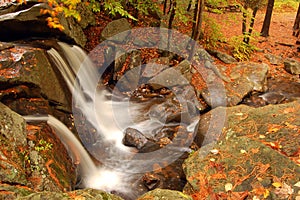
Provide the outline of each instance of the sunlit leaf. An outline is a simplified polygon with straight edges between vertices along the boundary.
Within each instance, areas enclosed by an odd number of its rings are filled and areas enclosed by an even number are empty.
[[[282,187],[282,183],[278,182],[275,182],[271,184],[273,185],[273,186],[277,188]]]

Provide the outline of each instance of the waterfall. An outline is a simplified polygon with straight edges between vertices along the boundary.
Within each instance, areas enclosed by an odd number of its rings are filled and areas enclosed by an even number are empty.
[[[96,172],[97,168],[92,160],[89,155],[78,140],[74,135],[64,124],[54,117],[50,115],[46,116],[24,116],[25,120],[28,122],[42,121],[46,121],[48,125],[55,129],[57,135],[68,151],[68,152],[73,160],[74,163],[79,163],[80,173],[88,175],[89,174],[91,175]]]
[[[75,125],[84,123],[94,131],[86,130],[82,133],[77,126],[77,130],[81,143],[63,123],[51,116],[29,116],[25,117],[27,121],[47,121],[48,124],[55,129],[59,137],[68,150],[74,162],[78,163],[82,184],[85,187],[104,190],[109,192],[116,191],[125,195],[130,199],[134,199],[145,191],[137,189],[137,183],[145,172],[153,171],[152,167],[154,164],[163,166],[167,163],[172,163],[186,151],[189,143],[193,137],[176,139],[170,144],[154,152],[142,153],[137,153],[134,148],[123,145],[124,130],[129,127],[133,128],[138,130],[147,136],[151,136],[153,130],[158,128],[180,126],[182,123],[173,123],[167,124],[162,122],[149,114],[151,111],[151,106],[155,104],[152,100],[143,103],[131,102],[128,97],[116,98],[113,92],[99,87],[100,79],[99,69],[97,69],[84,51],[78,47],[59,42],[63,55],[53,48],[47,51],[60,72],[72,94],[73,99],[72,106],[74,112]],[[198,118],[197,118],[185,127],[189,133],[193,132],[197,126]],[[89,155],[100,161],[101,165],[97,167]],[[78,111],[80,119],[76,117]],[[86,138],[87,134],[92,140]],[[148,111],[144,111],[147,106]]]

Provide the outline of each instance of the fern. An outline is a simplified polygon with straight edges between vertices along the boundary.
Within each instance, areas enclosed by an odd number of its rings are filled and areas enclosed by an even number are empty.
[[[250,59],[252,54],[257,48],[256,46],[252,44],[248,44],[242,41],[244,40],[240,39],[245,36],[234,36],[233,38],[232,36],[230,43],[233,48],[233,49],[232,53],[235,58],[240,61],[246,61]],[[250,37],[252,40],[255,39],[255,38],[251,36],[247,36]]]

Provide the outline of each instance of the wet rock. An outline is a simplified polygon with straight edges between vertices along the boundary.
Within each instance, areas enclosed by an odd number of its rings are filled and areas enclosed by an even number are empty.
[[[14,2],[9,3],[5,6],[1,6],[0,19],[0,26],[3,28],[0,34],[0,39],[8,41],[33,37],[58,37],[62,39],[74,41],[78,44],[83,47],[86,42],[86,38],[83,32],[82,28],[94,22],[93,14],[86,9],[82,6],[78,6],[78,10],[80,10],[82,16],[83,22],[80,24],[72,18],[65,18],[64,15],[58,15],[59,22],[63,25],[65,29],[61,31],[57,29],[49,28],[47,25],[46,18],[50,16],[46,15],[42,15],[40,12],[41,9],[49,9],[48,5],[34,1],[28,1],[27,4],[20,5]]]
[[[138,198],[138,200],[153,200],[157,199],[174,200],[192,200],[192,197],[191,197],[187,195],[182,193],[182,192],[170,190],[162,189],[156,189],[154,190],[149,192],[145,194]]]
[[[0,104],[0,134],[1,144],[0,153],[1,161],[0,178],[2,183],[6,183],[7,185],[3,184],[4,190],[10,190],[14,186],[22,185],[25,188],[19,188],[21,192],[23,189],[27,191],[40,191],[44,190],[53,191],[59,191],[70,190],[75,183],[76,179],[76,173],[74,173],[74,167],[64,147],[51,128],[44,124],[36,125],[27,125],[22,117],[1,103]],[[16,192],[11,195],[16,196],[21,195]]]
[[[28,147],[25,153],[25,168],[27,175],[27,177],[30,181],[31,179],[30,186],[35,191],[53,191],[57,192],[66,191],[70,191],[75,184],[76,180],[76,176],[75,167],[65,147],[61,142],[54,131],[47,124],[43,123],[38,124],[29,124],[26,126],[27,132]]]
[[[161,181],[159,176],[155,174],[151,173],[147,173],[143,176],[142,180],[144,184],[147,188],[148,190],[152,190],[156,188],[160,185]]]
[[[126,42],[126,40],[130,32],[129,31],[131,28],[131,26],[127,20],[128,19],[122,18],[121,19],[115,20],[109,23],[104,29],[101,34],[101,39],[104,40],[111,40],[114,42],[118,43],[122,43]]]
[[[6,89],[8,93],[13,94],[15,91],[15,94],[19,94],[19,96],[15,95],[14,98],[19,97],[44,97],[53,103],[60,105],[65,110],[70,110],[69,105],[68,99],[66,95],[65,90],[62,86],[60,81],[57,77],[55,72],[52,67],[44,51],[45,50],[30,47],[20,46],[14,46],[16,47],[6,49],[2,51],[0,65],[0,82],[2,87],[0,89],[4,89],[13,86],[19,90]],[[2,91],[0,96],[4,94]]]
[[[267,92],[276,93],[285,97],[285,102],[289,102],[295,100],[295,99],[300,97],[300,83],[296,82],[293,82],[288,79],[284,78],[278,78],[274,79],[269,79],[268,82],[268,88],[269,88]]]
[[[210,54],[216,57],[223,62],[227,64],[229,64],[237,62],[237,60],[233,57],[225,53],[219,52],[221,51],[213,50],[207,50],[209,54]]]
[[[136,50],[138,51],[133,51],[129,53],[122,52],[121,50],[120,55],[120,56],[117,55],[115,60],[114,69],[114,75],[113,79],[114,81],[118,81],[116,85],[116,87],[118,87],[120,91],[132,91],[136,89],[138,87],[140,79],[141,74],[141,70],[140,66],[142,60],[140,51]]]
[[[172,99],[169,99],[164,102],[157,105],[153,105],[150,109],[149,111],[149,115],[152,120],[157,120],[161,122],[162,123],[179,122],[181,121],[181,116],[182,112],[181,111],[180,104],[176,101]]]
[[[123,144],[127,146],[136,147],[138,149],[139,149],[143,148],[148,141],[146,137],[139,131],[135,129],[131,128],[127,128],[125,131],[123,140]]]
[[[281,65],[283,61],[281,56],[277,56],[272,54],[265,54],[264,56],[267,58],[272,65]]]
[[[274,104],[285,103],[293,101],[300,98],[300,83],[294,82],[286,78],[282,78],[278,77],[276,79],[270,78],[272,79],[268,79],[268,90],[264,93],[250,94],[252,95],[248,98],[244,99],[243,104],[244,104],[256,107],[263,106],[269,104]]]
[[[300,74],[300,63],[297,61],[293,59],[286,59],[284,62],[284,68],[287,72],[291,74],[298,75]]]
[[[52,113],[51,106],[50,108],[49,102],[44,99],[40,98],[17,98],[19,99],[11,100],[12,101],[6,100],[4,101],[7,106],[14,111],[17,112],[22,115],[32,115],[36,114],[45,115]]]
[[[284,101],[285,98],[284,95],[274,92],[270,92],[266,93],[258,96],[260,97],[268,104],[278,104]]]
[[[187,190],[184,192],[200,199],[207,197],[210,195],[221,196],[227,199],[229,195],[238,197],[244,195],[248,198],[263,198],[264,192],[259,194],[258,190],[261,189],[264,191],[268,190],[270,196],[276,199],[280,199],[276,188],[272,184],[277,183],[282,184],[286,184],[293,192],[284,194],[293,199],[300,189],[294,186],[298,181],[300,177],[300,167],[295,163],[283,155],[275,151],[262,143],[246,137],[238,137],[230,131],[225,132],[226,137],[210,148],[202,148],[189,157],[184,164],[184,168],[189,184],[193,192]]]

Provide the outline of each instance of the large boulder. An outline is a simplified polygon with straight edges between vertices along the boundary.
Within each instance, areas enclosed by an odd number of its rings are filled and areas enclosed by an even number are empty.
[[[242,101],[245,96],[254,91],[259,92],[263,92],[267,90],[267,81],[268,65],[249,62],[237,64],[231,71],[229,77],[223,78],[224,74],[220,74],[220,70],[214,65],[211,64],[210,67],[215,74],[211,74],[209,78],[206,79],[208,84],[206,88],[202,88],[199,92],[209,105],[213,107],[226,105],[231,106],[236,105]],[[228,81],[224,81],[224,86],[221,84],[216,84],[218,79],[226,80]],[[222,104],[213,102],[226,102]]]
[[[219,107],[202,116],[199,128],[198,137],[199,141],[204,141],[203,146],[186,160],[184,167],[188,182],[184,191],[189,194],[201,199],[213,195],[221,197],[238,199],[244,196],[261,198],[270,196],[270,198],[279,199],[295,198],[300,188],[297,186],[300,176],[300,172],[298,152],[300,143],[299,132],[300,119],[299,117],[300,101],[295,101],[287,104],[271,105],[258,108],[253,108],[243,105],[226,108]]]
[[[0,150],[1,154],[1,166],[0,170],[1,188],[0,197],[6,191],[15,197],[23,194],[27,194],[33,191],[66,191],[71,190],[76,180],[76,175],[74,166],[64,146],[49,126],[45,124],[27,124],[23,118],[23,117],[14,112],[6,106],[0,103],[0,132],[1,146]],[[25,187],[14,188],[14,186],[18,186],[21,185]]]
[[[120,18],[122,19],[115,20],[109,23],[104,29],[101,34],[101,41],[106,40],[108,39],[114,41],[112,42],[121,43],[125,43],[128,35],[130,34],[129,30],[131,29],[131,25],[129,23],[125,18]]]
[[[294,186],[298,183],[300,176],[300,167],[295,163],[283,155],[273,150],[272,148],[252,139],[245,137],[236,137],[236,135],[228,136],[219,142],[209,150],[204,148],[191,155],[186,161],[184,165],[185,172],[187,176],[188,184],[184,190],[187,194],[192,195],[197,199],[204,199],[210,196],[222,197],[224,199],[243,199],[246,197],[250,199],[262,199],[268,197],[272,199],[295,199],[300,187]]]
[[[63,82],[59,79],[48,58],[45,50],[31,47],[4,43],[0,43],[4,47],[1,52],[0,59],[0,81],[1,85],[0,89],[5,91],[0,92],[0,99],[6,99],[10,97],[14,94],[14,98],[18,99],[22,97],[35,98],[40,98],[42,97],[57,106],[64,110],[70,110],[70,103],[66,92],[63,86]],[[13,90],[8,88],[16,88]]]
[[[48,5],[40,2],[33,0],[21,5],[15,2],[14,1],[6,4],[0,4],[0,27],[1,25],[0,40],[3,41],[11,41],[19,39],[25,39],[35,37],[41,38],[44,37],[53,37],[58,38],[69,41],[74,41],[79,45],[83,47],[87,40],[83,31],[82,28],[84,28],[89,24],[95,23],[94,22],[93,14],[83,5],[79,4],[78,8],[79,9],[83,19],[81,23],[76,21],[72,18],[68,17],[67,19],[63,14],[58,15],[59,21],[64,27],[63,32],[57,29],[49,28],[47,25],[46,18],[50,16],[41,14],[41,9],[50,9]]]

